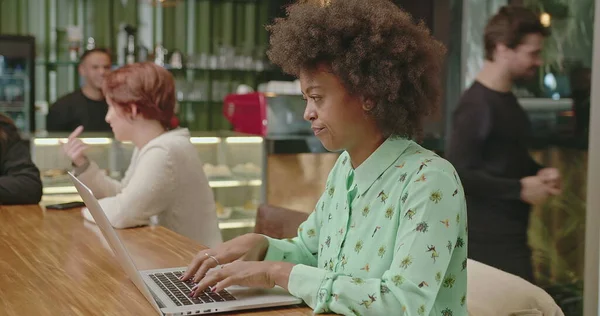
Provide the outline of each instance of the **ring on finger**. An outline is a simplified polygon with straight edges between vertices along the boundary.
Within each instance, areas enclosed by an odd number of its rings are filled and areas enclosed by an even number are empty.
[[[213,260],[217,263],[217,266],[220,266],[221,265],[219,261],[213,256],[208,254],[209,253],[205,253],[205,255]]]

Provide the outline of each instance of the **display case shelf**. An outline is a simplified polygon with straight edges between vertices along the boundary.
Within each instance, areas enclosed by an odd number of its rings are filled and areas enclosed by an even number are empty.
[[[226,218],[219,218],[218,221],[219,228],[222,230],[243,229],[251,229],[255,226],[256,218],[256,214],[255,210],[246,210],[242,207],[234,207],[230,216]],[[81,202],[82,200],[78,194],[70,194],[45,195],[42,200],[42,206],[53,204],[73,202]]]
[[[209,185],[213,188],[236,188],[250,186],[254,186],[259,187],[263,184],[261,179],[254,179],[252,180],[217,180],[209,181]],[[66,194],[77,194],[76,188],[68,183],[64,183],[63,185],[54,185],[43,188],[43,195]]]

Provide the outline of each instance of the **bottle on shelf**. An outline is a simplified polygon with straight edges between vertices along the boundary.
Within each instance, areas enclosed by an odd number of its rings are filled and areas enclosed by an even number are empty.
[[[154,50],[154,60],[155,64],[162,66],[166,65],[165,64],[165,59],[167,52],[168,52],[166,48],[164,48],[160,43],[158,44],[157,44]]]
[[[132,64],[136,62],[136,43],[135,34],[137,30],[136,28],[130,25],[126,25],[124,29],[127,34],[127,41],[125,55],[125,63],[128,64]]]
[[[68,49],[69,61],[76,61],[78,58],[81,42],[83,36],[82,34],[82,30],[80,26],[72,25],[68,25],[66,31],[67,31]]]
[[[183,66],[183,54],[178,50],[174,50],[171,56],[169,63],[172,68],[181,69]]]

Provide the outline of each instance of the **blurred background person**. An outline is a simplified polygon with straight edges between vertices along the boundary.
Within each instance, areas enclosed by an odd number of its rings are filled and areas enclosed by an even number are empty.
[[[207,246],[213,247],[221,243],[222,239],[218,225],[214,198],[196,149],[190,141],[190,132],[183,128],[170,129],[176,101],[174,80],[169,71],[153,63],[148,62],[127,65],[109,74],[103,84],[103,91],[107,98],[109,108],[106,118],[117,140],[131,142],[136,146],[129,166],[122,181],[116,181],[100,170],[97,164],[86,157],[85,152],[87,147],[78,137],[84,129],[78,126],[69,137],[63,148],[75,167],[75,175],[90,188],[99,201],[112,225],[116,228],[126,228],[154,224],[158,224]],[[94,221],[88,209],[83,209],[83,215],[87,220]]]
[[[453,126],[446,157],[456,168],[463,183],[468,204],[469,258],[484,263],[533,282],[533,269],[527,235],[531,205],[541,204],[550,196],[560,193],[560,176],[557,169],[542,167],[533,160],[528,151],[531,125],[527,115],[512,92],[513,82],[522,79],[532,79],[542,64],[541,53],[544,39],[549,33],[534,13],[525,8],[516,6],[504,6],[489,20],[484,32],[485,60],[483,67],[473,83],[462,95],[453,118]]]
[[[0,114],[0,204],[8,205],[11,204],[36,204],[40,202],[42,195],[42,184],[39,171],[32,161],[30,154],[30,149],[25,141],[22,140],[16,127],[12,120],[4,114]]]
[[[111,57],[107,50],[96,48],[85,52],[81,57],[78,69],[80,75],[84,80],[83,86],[79,89],[58,99],[50,108],[46,121],[46,129],[50,132],[71,132],[79,126],[83,126],[86,131],[95,132],[102,132],[111,131],[110,125],[106,123],[105,119],[108,109],[108,105],[102,90],[102,85],[106,75],[111,71]]]

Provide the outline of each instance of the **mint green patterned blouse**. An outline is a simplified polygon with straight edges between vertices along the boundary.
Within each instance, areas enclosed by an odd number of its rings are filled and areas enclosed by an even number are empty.
[[[353,169],[347,152],[342,153],[329,175],[324,193],[317,204],[315,210],[299,228],[297,237],[287,240],[269,239],[269,247],[265,260],[297,263],[291,272],[288,287],[291,294],[302,299],[317,313],[331,312],[347,315],[424,315],[456,316],[467,315],[466,299],[467,283],[467,215],[465,199],[461,183],[450,163],[413,142],[402,138],[388,138],[358,169]]]

